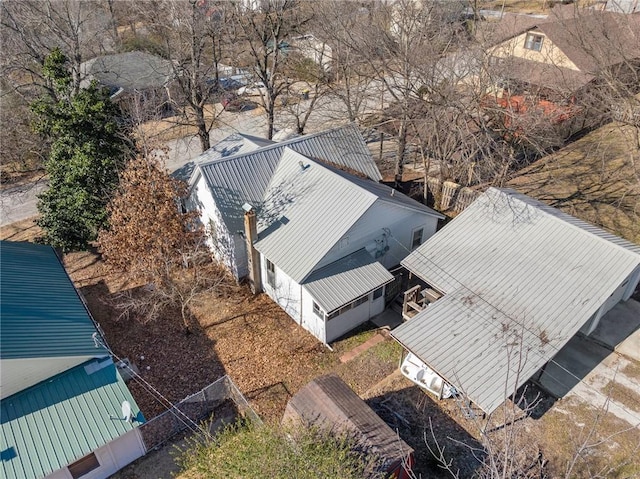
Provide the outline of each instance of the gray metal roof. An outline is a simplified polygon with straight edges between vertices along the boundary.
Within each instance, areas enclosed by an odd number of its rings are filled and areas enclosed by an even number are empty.
[[[242,204],[249,202],[259,210],[267,185],[286,147],[307,156],[320,159],[342,167],[357,171],[376,181],[382,178],[358,129],[353,124],[342,127],[277,143],[243,134],[236,134],[229,136],[195,159],[196,167],[192,174],[191,181],[192,186],[202,174],[221,213],[228,230],[232,233],[243,229]]]
[[[393,276],[363,248],[343,258],[313,272],[303,284],[324,311],[330,313],[344,305],[393,280]]]
[[[15,395],[1,401],[0,448],[3,457],[0,466],[1,476],[7,479],[37,479],[68,465],[138,426],[137,422],[132,423],[112,418],[121,416],[121,405],[123,401],[128,401],[137,420],[144,423],[144,419],[111,358],[100,361],[93,361],[76,367]],[[90,369],[95,364],[99,369]]]
[[[10,359],[85,356],[97,357],[108,353],[103,347],[96,348],[91,335],[96,332],[95,324],[60,261],[53,247],[24,242],[0,241],[0,305],[1,309],[0,322],[2,333],[0,337],[0,359]]]
[[[445,294],[443,298],[394,330],[392,335],[407,348],[464,391],[486,412],[492,411],[536,370],[548,361],[585,323],[640,263],[638,247],[514,191],[491,188],[449,224],[401,262],[406,268]],[[514,367],[511,362],[520,363],[521,374],[505,373]]]
[[[351,182],[320,163],[311,160],[294,151],[286,149],[267,189],[259,216],[258,230],[259,238],[254,247],[268,259],[274,263],[296,282],[301,283],[311,272],[315,266],[376,200],[376,196],[364,189],[357,187]]]
[[[279,146],[285,146],[307,157],[323,161],[358,172],[370,179],[377,182],[382,180],[382,176],[360,132],[355,124],[349,124],[337,128],[313,134],[295,138],[278,143]]]
[[[288,402],[283,421],[300,419],[308,425],[314,425],[320,427],[327,427],[334,430],[351,432],[356,434],[362,445],[369,448],[384,461],[384,466],[389,467],[404,460],[413,453],[413,449],[408,445],[336,374],[329,374],[315,379],[298,391]]]
[[[223,159],[246,154],[265,146],[269,146],[275,143],[269,140],[255,137],[239,133],[234,133],[220,141],[197,157],[193,159],[193,162],[202,165]]]
[[[174,75],[173,68],[171,62],[155,55],[140,51],[134,51],[97,57],[87,61],[81,65],[82,74],[88,76],[83,82],[83,86],[93,79],[97,80],[100,84],[114,88],[122,88],[126,90],[141,90],[151,88],[164,87]]]

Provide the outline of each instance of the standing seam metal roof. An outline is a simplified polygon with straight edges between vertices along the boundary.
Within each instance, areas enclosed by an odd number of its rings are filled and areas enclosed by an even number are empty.
[[[103,347],[96,348],[91,335],[97,331],[91,317],[60,261],[54,249],[48,246],[22,242],[0,241],[0,303],[1,311],[0,322],[2,330],[0,337],[0,358],[7,359],[72,356],[98,356],[108,354]]]
[[[286,149],[267,189],[262,209],[259,213],[258,235],[260,239],[254,244],[257,250],[275,264],[296,282],[301,283],[311,272],[315,266],[376,200],[376,196],[366,190],[359,188],[344,178],[333,173],[330,169],[291,150]]]
[[[354,124],[341,127],[276,143],[258,139],[249,135],[235,134],[225,139],[194,160],[196,167],[192,175],[191,184],[202,173],[215,202],[222,210],[222,215],[229,231],[233,233],[243,227],[241,209],[242,203],[249,202],[258,207],[271,176],[285,148],[289,148],[307,156],[322,160],[360,172],[375,181],[381,180],[381,175],[360,133]]]
[[[391,333],[397,340],[445,377],[475,398],[476,403],[488,413],[499,405],[495,394],[505,397],[514,391],[512,386],[523,383],[573,336],[640,263],[639,247],[514,191],[491,188],[453,221],[402,261],[402,265],[446,295]],[[497,373],[512,368],[513,357],[502,353],[507,343],[528,354],[517,381],[512,375],[505,390],[505,376]],[[501,335],[502,331],[520,331],[521,338]]]
[[[393,280],[394,276],[390,273],[363,248],[335,262],[313,272],[303,284],[316,301],[325,312],[329,313],[346,304]]]
[[[138,425],[111,418],[121,416],[121,403],[126,400],[131,404],[132,412],[140,422],[145,422],[138,407],[112,361],[107,358],[108,364],[89,375],[84,367],[100,362],[95,360],[76,367],[3,400],[0,405],[1,427],[0,446],[3,456],[1,463],[3,477],[7,479],[31,479],[40,478],[73,462],[134,428]]]

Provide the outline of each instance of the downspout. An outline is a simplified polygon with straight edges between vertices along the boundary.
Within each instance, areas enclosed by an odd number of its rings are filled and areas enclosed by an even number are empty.
[[[248,268],[248,274],[251,291],[255,294],[262,292],[262,286],[259,254],[253,245],[257,238],[257,223],[255,209],[250,204],[246,203],[243,205],[244,215],[244,225],[247,254]]]

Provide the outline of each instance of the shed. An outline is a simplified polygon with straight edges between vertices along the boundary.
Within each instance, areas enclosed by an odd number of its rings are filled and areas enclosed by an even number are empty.
[[[407,444],[336,374],[329,374],[315,379],[299,390],[288,402],[282,420],[286,424],[302,424],[306,426],[316,426],[353,434],[360,440],[362,445],[368,448],[384,462],[380,469],[399,479],[409,478],[413,461],[413,449]]]

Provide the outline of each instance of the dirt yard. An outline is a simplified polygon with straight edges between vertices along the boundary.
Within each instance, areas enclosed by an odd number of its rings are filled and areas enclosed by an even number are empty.
[[[402,377],[397,368],[402,349],[393,340],[385,340],[345,364],[340,362],[340,356],[371,338],[375,332],[369,324],[334,345],[332,352],[297,325],[265,295],[252,296],[245,287],[225,298],[205,298],[193,311],[198,321],[188,336],[184,333],[179,318],[169,316],[144,324],[132,319],[119,318],[109,301],[115,292],[127,287],[122,278],[107,271],[97,255],[85,252],[64,255],[64,264],[71,277],[84,296],[94,317],[100,324],[110,345],[118,357],[127,358],[139,368],[141,376],[172,402],[179,401],[227,373],[265,421],[278,421],[289,398],[313,377],[335,371],[416,450],[416,473],[424,478],[449,477],[428,449],[439,445],[461,477],[469,477],[478,466],[470,447],[477,446],[478,428],[484,425],[482,416],[467,417],[462,403],[452,400],[438,401]],[[550,477],[562,476],[577,450],[582,455],[570,477],[588,477],[589,471],[605,471],[604,477],[636,477],[639,472],[640,431],[622,423],[605,411],[594,411],[575,399],[554,401],[543,396],[539,414],[518,418],[518,452],[526,451],[549,460]],[[123,471],[118,477],[127,479],[170,478],[174,470],[175,447],[168,446],[149,455]],[[137,383],[129,382],[130,389],[148,420],[165,408]],[[15,241],[31,240],[39,233],[31,220],[1,228],[0,238]],[[492,435],[499,443],[504,438],[504,430],[498,420]],[[640,371],[638,364],[634,363],[628,369],[635,368]]]

